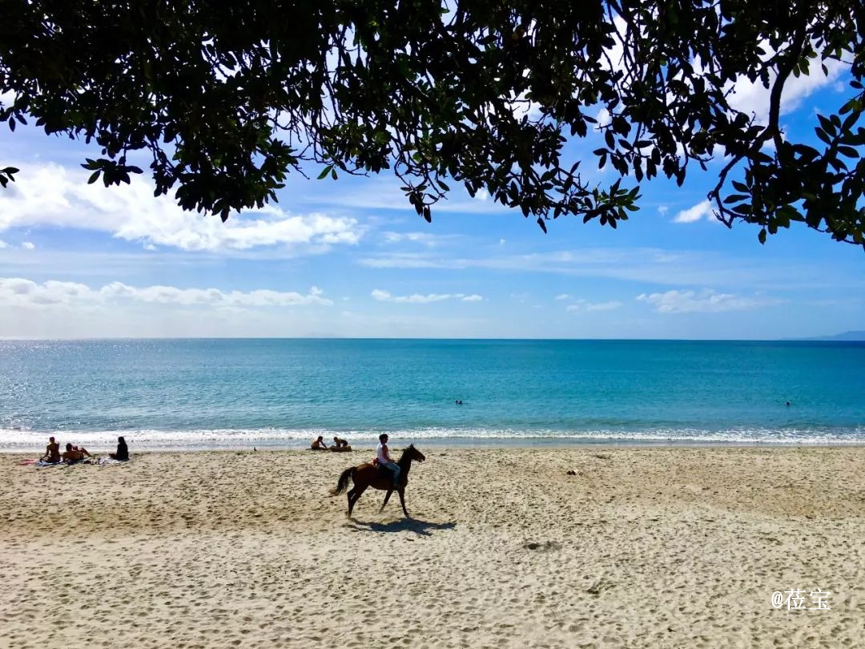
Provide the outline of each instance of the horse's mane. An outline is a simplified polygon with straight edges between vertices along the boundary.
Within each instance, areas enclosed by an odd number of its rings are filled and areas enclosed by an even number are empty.
[[[410,444],[409,447],[405,448],[397,462],[397,466],[398,465],[402,467],[404,460],[410,463],[409,455],[410,451],[415,451],[413,444]]]

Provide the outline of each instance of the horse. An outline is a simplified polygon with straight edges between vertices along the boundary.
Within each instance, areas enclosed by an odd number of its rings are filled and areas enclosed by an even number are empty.
[[[350,478],[355,485],[348,493],[348,506],[347,517],[351,517],[354,505],[368,487],[388,492],[379,511],[382,512],[394,490],[394,486],[390,471],[386,471],[386,477],[382,477],[380,470],[371,463],[365,463],[358,466],[348,468],[340,475],[336,487],[330,491],[331,496],[336,496],[346,490]],[[411,444],[402,454],[396,464],[401,468],[399,484],[396,488],[406,518],[410,518],[405,506],[404,491],[407,484],[412,461],[424,462],[426,457]]]

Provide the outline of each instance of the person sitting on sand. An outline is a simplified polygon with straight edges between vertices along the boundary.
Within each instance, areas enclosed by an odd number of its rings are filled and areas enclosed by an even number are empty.
[[[118,438],[118,444],[116,453],[110,453],[109,456],[112,459],[120,461],[125,461],[129,460],[128,448],[123,435]]]
[[[59,463],[61,460],[61,456],[59,450],[59,443],[55,441],[53,436],[49,438],[49,443],[46,447],[46,453],[39,460],[49,463]]]
[[[401,468],[391,459],[387,443],[389,439],[388,434],[382,434],[379,436],[380,442],[377,448],[377,464],[386,468],[393,472],[393,483],[395,487],[399,486],[398,480],[401,470]]]
[[[323,440],[323,436],[319,436],[317,439],[313,440],[311,446],[311,450],[327,450],[328,448]]]
[[[348,447],[348,443],[347,441],[336,436],[333,437],[335,448],[339,449],[340,448]]]
[[[84,459],[85,456],[90,457],[90,453],[83,447],[73,447],[72,443],[67,443],[66,448],[66,452],[62,454],[62,459],[67,462],[76,462]]]

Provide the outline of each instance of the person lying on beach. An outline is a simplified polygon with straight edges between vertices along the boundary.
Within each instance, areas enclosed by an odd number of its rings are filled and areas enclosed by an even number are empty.
[[[333,437],[335,448],[341,448],[349,446],[347,441],[336,436]]]
[[[328,448],[323,440],[323,436],[319,436],[317,439],[313,440],[311,446],[311,450],[327,450]]]
[[[126,461],[129,459],[128,448],[123,435],[118,438],[118,444],[116,453],[110,453],[109,456],[112,459],[122,461]]]
[[[59,443],[55,441],[53,436],[49,438],[49,443],[46,447],[46,453],[39,460],[49,463],[59,463],[61,460],[61,456],[59,450]]]
[[[71,443],[67,443],[66,448],[66,452],[62,454],[62,459],[67,462],[74,462],[82,460],[86,457],[91,457],[90,453],[82,447],[73,446]]]

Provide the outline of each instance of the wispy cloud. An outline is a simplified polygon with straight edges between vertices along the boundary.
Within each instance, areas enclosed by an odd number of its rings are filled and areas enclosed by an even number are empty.
[[[379,177],[364,180],[363,184],[347,184],[330,187],[328,192],[307,192],[301,200],[317,206],[327,206],[359,210],[398,211],[416,214],[415,209],[399,188],[398,183],[388,178]],[[460,187],[455,185],[446,197],[431,207],[434,220],[436,213],[486,214],[513,212],[522,214],[520,212],[489,199],[489,194],[484,191],[479,191],[474,199]]]
[[[458,235],[444,235],[425,232],[403,232],[383,231],[381,235],[383,242],[388,244],[405,243],[413,243],[432,248],[454,242],[460,238]]]
[[[473,294],[469,295],[461,293],[453,294],[414,294],[402,296],[396,296],[387,291],[379,289],[371,291],[371,295],[376,301],[397,303],[424,304],[449,300],[457,300],[465,302],[478,302],[483,300],[482,295]]]
[[[555,297],[555,300],[560,301],[571,299],[571,295],[567,294],[560,294]]]
[[[14,228],[55,227],[104,232],[116,238],[138,242],[149,247],[161,246],[190,251],[246,250],[278,246],[297,251],[324,252],[334,245],[355,245],[364,233],[361,225],[353,218],[329,216],[319,212],[299,215],[285,212],[273,206],[232,216],[225,224],[218,217],[205,217],[181,210],[169,197],[154,198],[152,185],[144,179],[134,177],[131,184],[105,189],[101,183],[87,185],[87,174],[54,164],[38,165],[29,164],[13,185],[4,190],[3,209],[0,213],[0,233]]]
[[[591,302],[584,299],[581,299],[565,308],[570,312],[585,311],[589,312],[606,311],[614,310],[622,307],[623,303],[619,301]]]
[[[832,285],[823,281],[818,269],[806,260],[781,262],[766,255],[754,258],[739,257],[714,251],[667,250],[658,248],[639,247],[621,248],[590,248],[541,252],[528,254],[497,254],[464,256],[428,251],[372,254],[358,259],[360,265],[375,268],[407,268],[452,270],[475,269],[508,272],[556,274],[571,277],[599,278],[677,286],[721,287],[746,285],[768,289],[780,288],[790,290],[807,286],[811,287]],[[862,284],[856,281],[849,286]]]
[[[82,306],[115,304],[129,301],[143,303],[206,307],[290,307],[310,305],[331,305],[332,301],[323,297],[320,289],[312,286],[306,294],[268,290],[238,291],[224,291],[214,288],[200,289],[158,285],[138,288],[115,281],[96,289],[78,282],[50,281],[40,283],[21,278],[0,278],[0,302],[7,306],[30,307]]]
[[[671,290],[663,293],[641,294],[635,299],[652,305],[658,313],[709,313],[746,310],[776,305],[784,302],[784,300],[759,296],[750,297],[733,294],[718,293],[710,289],[704,289],[700,291],[686,290]]]

